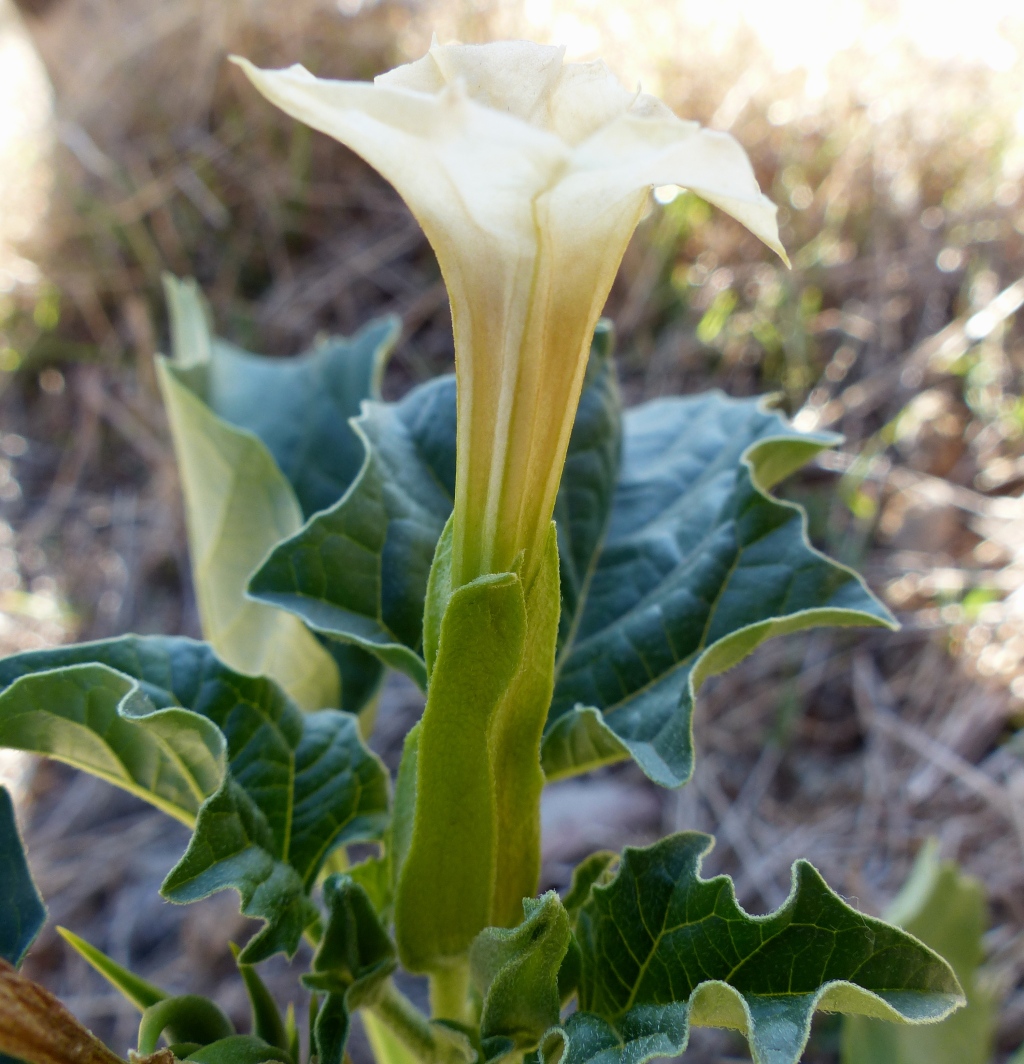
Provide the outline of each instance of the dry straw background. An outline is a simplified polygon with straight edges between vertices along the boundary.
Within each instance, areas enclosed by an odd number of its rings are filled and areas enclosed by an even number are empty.
[[[1001,991],[1000,1054],[1024,1041],[1024,626],[1024,28],[986,1],[941,44],[943,5],[779,2],[771,15],[736,0],[709,13],[683,1],[531,0],[525,4],[335,0],[19,0],[0,0],[0,190],[0,642],[3,652],[127,631],[197,633],[176,478],[151,363],[166,339],[160,272],[196,276],[212,300],[219,331],[254,350],[288,356],[326,332],[350,333],[378,312],[398,312],[405,330],[385,385],[392,396],[451,364],[448,303],[431,252],[401,202],[372,172],[338,146],[277,115],[222,60],[233,50],[269,65],[302,61],[320,74],[364,78],[422,52],[432,32],[469,41],[512,35],[568,42],[575,57],[602,53],[622,76],[664,96],[680,113],[733,132],[749,150],[763,186],[779,204],[794,269],[788,273],[736,225],[687,195],[660,194],[630,248],[608,310],[618,326],[621,375],[628,400],[718,386],[738,396],[773,391],[801,426],[839,430],[846,442],[781,490],[807,505],[814,542],[860,569],[904,623],[898,635],[820,632],[775,642],[705,690],[697,712],[697,775],[680,793],[658,792],[628,765],[553,787],[545,799],[545,885],[565,885],[573,863],[588,852],[694,827],[719,837],[707,870],[733,873],[743,903],[761,912],[785,898],[792,859],[809,856],[835,887],[875,914],[892,898],[927,837],[985,883],[991,903],[986,975]],[[224,941],[244,933],[231,895],[183,910],[161,903],[155,888],[186,842],[182,830],[114,790],[64,769],[7,758],[1,769],[16,784],[33,867],[52,914],[28,967],[120,1052],[133,1037],[134,1012],[70,954],[51,928],[64,923],[155,982],[212,994],[241,1019],[245,1003]],[[397,680],[388,685],[375,745],[392,764],[418,704],[416,692]],[[741,1044],[717,1032],[696,1032],[688,1061],[743,1059]],[[822,1022],[808,1060],[835,1061],[835,1024]],[[293,988],[284,962],[268,966],[284,994]]]

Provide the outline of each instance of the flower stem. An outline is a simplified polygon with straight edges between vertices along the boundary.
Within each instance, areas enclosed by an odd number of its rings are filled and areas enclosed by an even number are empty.
[[[431,1010],[433,1017],[453,1020],[464,1023],[472,1023],[471,1006],[469,998],[469,967],[467,959],[430,974],[430,992]]]
[[[425,1064],[465,1064],[471,1052],[468,1043],[463,1036],[434,1024],[401,993],[391,979],[387,979],[374,996],[364,1007],[391,1032],[414,1057]]]

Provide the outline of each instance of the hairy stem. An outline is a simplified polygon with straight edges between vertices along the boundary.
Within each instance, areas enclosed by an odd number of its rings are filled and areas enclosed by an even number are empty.
[[[453,1020],[464,1023],[473,1023],[471,1004],[469,998],[469,969],[468,960],[462,960],[432,974],[430,978],[430,993],[431,1011],[434,1018]]]
[[[433,1024],[397,989],[392,980],[388,978],[372,1000],[364,1006],[372,1015],[388,1028],[398,1041],[420,1061],[426,1064],[465,1064],[468,1045],[460,1035]]]

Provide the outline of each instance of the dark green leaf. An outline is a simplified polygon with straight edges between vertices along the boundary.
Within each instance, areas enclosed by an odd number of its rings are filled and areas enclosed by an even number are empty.
[[[606,886],[595,885],[578,914],[576,929],[582,955],[578,1011],[564,1027],[565,1064],[583,1064],[601,1053],[605,1064],[679,1055],[685,1047],[690,1025],[730,1027],[746,1034],[756,1064],[796,1064],[804,1047],[814,1009],[869,1015],[909,1024],[939,1020],[964,1001],[953,972],[939,956],[901,930],[856,912],[831,891],[807,862],[794,865],[792,894],[779,910],[764,917],[750,917],[738,906],[731,881],[722,875],[706,881],[699,877],[700,862],[712,843],[707,836],[684,832],[644,849],[626,849],[616,878]],[[552,1035],[543,1046],[549,1058],[558,1045]]]
[[[531,1051],[536,1048],[542,1035],[558,1021],[561,1000],[558,983],[559,969],[570,943],[571,933],[568,915],[556,893],[550,892],[537,899],[523,899],[525,920],[513,929],[487,928],[478,935],[470,950],[471,976],[483,1002],[480,1025],[480,1033],[486,1056],[491,1060],[496,1054],[489,1050],[495,1039],[508,1044],[504,1051]]]
[[[351,1013],[373,995],[398,964],[395,948],[383,927],[366,892],[349,875],[332,875],[324,883],[324,901],[328,909],[328,922],[308,975],[303,977],[304,983],[312,989],[326,991],[326,997],[317,1015],[314,1034],[320,1064],[341,1064],[348,1035]]]
[[[446,376],[417,388],[397,404],[367,403],[354,425],[366,448],[366,463],[349,493],[331,509],[313,518],[299,533],[276,547],[250,582],[249,592],[261,601],[295,613],[315,630],[353,643],[377,654],[381,660],[425,686],[426,676],[421,654],[423,600],[435,546],[453,505],[455,444],[455,382]]]
[[[610,321],[600,321],[596,330],[555,507],[554,516],[558,530],[562,603],[558,647],[564,646],[571,638],[579,607],[586,597],[607,528],[619,469],[622,446],[622,408],[613,359],[614,334]]]
[[[207,308],[194,282],[165,279],[175,359],[160,368],[184,489],[199,603],[206,633],[226,661],[245,671],[275,676],[307,709],[338,705],[337,681],[314,639],[295,620],[244,599],[245,584],[254,569],[274,543],[298,530],[304,518],[335,503],[354,480],[363,462],[363,446],[348,422],[364,399],[379,397],[380,378],[399,331],[396,318],[377,319],[351,339],[334,337],[302,356],[285,359],[252,355],[213,336]],[[372,695],[382,675],[374,658],[348,648],[334,656],[342,675],[341,706],[356,710]]]
[[[397,963],[395,948],[383,927],[365,890],[349,876],[335,874],[324,882],[323,898],[328,911],[328,921],[308,975],[304,977],[304,982],[313,989],[348,994],[351,1005],[356,1006],[385,978],[395,969]]]
[[[203,806],[189,850],[164,882],[163,892],[171,901],[193,901],[230,885],[240,890],[245,914],[263,917],[269,923],[243,950],[241,961],[253,964],[279,951],[293,954],[303,930],[318,916],[307,896],[328,853],[340,844],[381,836],[386,824],[388,776],[380,763],[360,742],[356,717],[339,711],[324,710],[304,717],[301,738],[290,753],[291,791],[282,796],[290,805],[271,804],[276,818],[283,816],[278,829],[249,792],[231,779]]]
[[[285,1064],[292,1064],[291,1060],[279,1048],[269,1045],[260,1038],[247,1035],[233,1035],[204,1046],[185,1059],[201,1064],[264,1064],[275,1061]]]
[[[23,654],[0,663],[0,744],[58,757],[122,786],[197,827],[188,851],[163,883],[165,896],[184,903],[232,886],[241,893],[244,913],[269,922],[245,950],[241,960],[252,964],[278,949],[293,953],[303,929],[317,918],[308,893],[329,851],[347,842],[379,837],[386,823],[388,781],[384,767],[360,742],[356,717],[333,709],[304,715],[271,680],[238,674],[221,663],[207,645],[178,637],[131,637]]]
[[[230,943],[231,950],[239,969],[250,1005],[253,1034],[273,1046],[288,1052],[289,1044],[289,1037],[275,1000],[254,967],[238,961],[240,950],[234,943]]]
[[[570,887],[563,899],[563,904],[573,925],[582,906],[589,899],[592,887],[597,884],[602,884],[611,881],[618,864],[619,855],[609,851],[600,851],[591,855],[578,865],[574,871]],[[577,992],[579,982],[582,960],[579,944],[573,934],[558,974],[558,988],[561,1001],[565,1003]]]
[[[12,799],[6,788],[0,786],[0,957],[16,966],[20,964],[46,919],[46,909],[32,879],[16,824]]]
[[[56,930],[71,947],[133,1004],[142,1011],[169,997],[168,993],[121,966],[88,942],[63,927],[58,926]]]
[[[574,923],[580,909],[590,898],[591,890],[594,885],[606,883],[610,880],[619,862],[619,855],[610,851],[598,851],[587,857],[575,868],[569,890],[563,899],[563,904]]]
[[[131,638],[28,653],[0,660],[0,746],[51,756],[122,787],[191,826],[203,801],[221,785],[225,770],[226,745],[223,733],[205,712],[197,697],[232,708],[238,699],[219,684],[203,688],[203,664],[209,655],[208,648],[188,640],[147,641]],[[162,673],[155,685],[146,682],[156,672]],[[195,705],[198,715],[176,707]],[[173,694],[177,677],[183,682]]]
[[[141,1018],[138,1037],[138,1054],[144,1056],[155,1052],[161,1036],[167,1031],[169,1043],[193,1042],[204,1046],[235,1034],[230,1020],[213,1001],[198,995],[183,995],[164,998],[145,1009]]]
[[[366,648],[425,688],[426,676],[422,647],[423,613],[427,579],[438,538],[450,514],[454,499],[456,398],[454,377],[443,377],[416,388],[397,404],[368,403],[354,425],[366,444],[366,464],[348,495],[331,509],[311,519],[300,532],[275,548],[250,584],[250,592],[261,601],[294,612],[315,630]],[[562,626],[570,625],[574,607],[588,582],[592,556],[603,534],[620,448],[619,400],[611,360],[611,327],[603,322],[596,332],[585,388],[571,441],[557,509],[563,599],[566,605]]]
[[[767,638],[816,625],[892,625],[891,617],[853,572],[825,558],[808,544],[802,510],[768,497],[766,490],[835,438],[799,435],[759,403],[710,393],[696,398],[656,400],[626,413],[622,465],[607,533],[569,644],[562,649],[543,753],[544,766],[549,779],[570,775],[631,754],[652,781],[675,787],[687,780],[692,768],[691,716],[695,693],[704,679],[735,664]]]
[[[997,1017],[997,996],[977,975],[983,957],[982,938],[989,924],[984,885],[961,872],[956,863],[940,861],[935,843],[925,845],[905,886],[886,913],[886,919],[910,932],[949,962],[965,991],[968,1005],[936,1025],[924,1027],[900,1027],[863,1017],[847,1017],[843,1026],[843,1064],[871,1064],[883,1060],[888,1064],[987,1064],[991,1060]]]
[[[209,363],[189,370],[189,382],[196,394],[223,420],[260,438],[293,488],[305,518],[335,504],[350,486],[363,464],[364,448],[348,422],[359,415],[363,400],[380,399],[380,380],[400,330],[398,319],[392,316],[372,321],[352,338],[332,337],[305,354],[289,358],[272,358],[252,354],[214,338]]]

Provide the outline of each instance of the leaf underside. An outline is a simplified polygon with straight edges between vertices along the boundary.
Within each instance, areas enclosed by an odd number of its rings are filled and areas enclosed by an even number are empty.
[[[242,961],[252,963],[279,950],[293,952],[303,931],[318,915],[307,895],[327,855],[340,844],[379,837],[386,824],[388,795],[387,771],[360,742],[356,717],[333,709],[304,715],[272,680],[239,674],[219,661],[207,645],[181,637],[129,637],[23,654],[0,661],[0,744],[56,757],[127,789],[196,828],[186,853],[164,882],[162,891],[171,901],[188,902],[231,886],[241,893],[244,913],[268,922],[242,953]]]
[[[574,775],[631,755],[654,782],[679,787],[692,771],[691,719],[695,694],[704,678],[731,666],[769,637],[818,625],[892,625],[892,618],[854,573],[813,550],[807,539],[802,510],[769,497],[767,490],[837,438],[825,435],[801,435],[757,400],[733,400],[719,393],[658,400],[621,413],[607,327],[597,332],[556,506],[562,591],[557,680],[541,758],[549,779]],[[368,404],[356,424],[368,450],[363,470],[344,499],[276,547],[249,586],[258,600],[294,612],[315,630],[358,644],[426,686],[421,637],[426,580],[433,551],[452,504],[455,457],[455,380],[444,377],[417,388],[398,404]]]
[[[608,885],[594,885],[576,917],[576,934],[581,952],[579,1008],[562,1028],[548,1033],[542,1048],[548,1060],[564,1042],[564,1064],[583,1064],[600,1056],[604,1064],[639,1064],[654,1057],[680,1055],[687,1044],[690,1025],[732,1028],[746,1034],[756,1064],[795,1064],[806,1045],[812,1014],[817,1009],[873,1016],[903,1023],[933,1022],[942,1018],[964,1000],[955,976],[943,960],[907,933],[854,911],[829,889],[813,867],[803,861],[794,865],[792,894],[779,910],[764,917],[750,917],[737,904],[731,880],[724,876],[701,880],[699,864],[713,842],[705,835],[683,832],[643,850],[626,848],[617,876]]]
[[[443,377],[423,385],[397,404],[365,403],[362,415],[353,422],[366,447],[366,459],[358,478],[338,504],[310,520],[298,534],[276,546],[252,580],[248,589],[257,600],[294,613],[316,631],[353,643],[376,654],[386,665],[404,672],[423,688],[427,681],[421,650],[423,604],[434,548],[453,505],[455,465],[455,378]]]
[[[428,574],[438,540],[453,507],[455,481],[456,421],[455,377],[447,376],[427,382],[395,404],[367,403],[355,426],[367,447],[364,467],[348,494],[331,509],[313,518],[297,535],[277,546],[250,584],[250,593],[258,600],[293,612],[314,629],[369,649],[389,666],[403,671],[423,689],[427,685],[422,643],[423,613]],[[556,510],[559,529],[563,609],[562,629],[567,630],[586,578],[588,560],[603,532],[618,460],[620,408],[611,357],[611,329],[603,324],[596,335]]]
[[[362,400],[378,396],[380,380],[399,328],[395,318],[375,319],[353,338],[334,337],[301,356],[285,359],[256,356],[214,337],[210,328],[208,310],[194,282],[166,281],[175,359],[160,362],[160,375],[183,485],[198,601],[205,633],[225,660],[244,671],[275,676],[304,708],[340,707],[357,711],[377,689],[383,672],[377,660],[351,647],[329,643],[325,649],[296,619],[247,600],[244,589],[252,572],[275,543],[300,529],[303,519],[339,500],[357,474],[363,461],[363,446],[347,420],[358,414]]]

